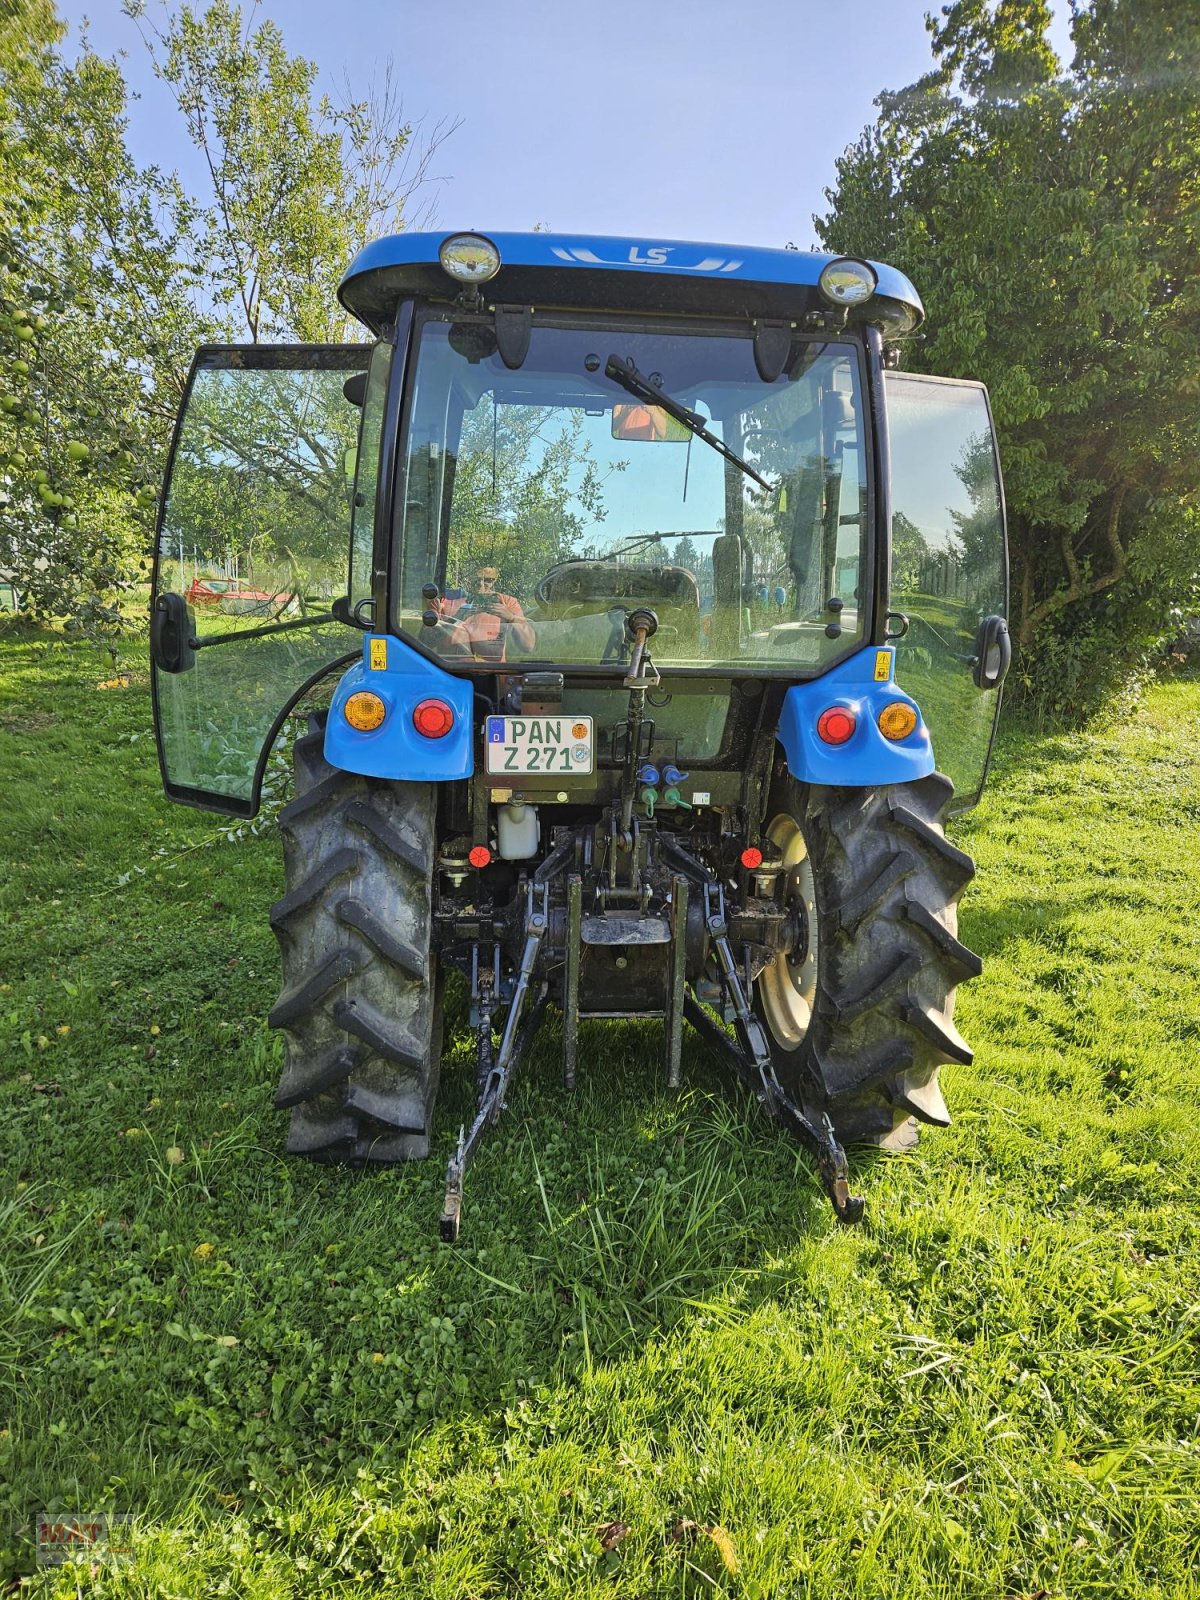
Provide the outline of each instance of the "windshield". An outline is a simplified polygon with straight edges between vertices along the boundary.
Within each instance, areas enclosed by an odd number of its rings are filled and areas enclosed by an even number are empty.
[[[490,321],[427,322],[421,331],[408,428],[400,548],[400,627],[453,664],[528,660],[567,666],[619,665],[627,656],[625,617],[638,607],[651,607],[660,621],[651,649],[657,665],[812,671],[841,656],[863,635],[869,525],[859,350],[851,341],[798,340],[783,374],[769,385],[758,375],[750,336],[621,328],[534,326],[526,359],[513,371],[500,359]],[[664,396],[661,407],[611,374],[618,366]]]

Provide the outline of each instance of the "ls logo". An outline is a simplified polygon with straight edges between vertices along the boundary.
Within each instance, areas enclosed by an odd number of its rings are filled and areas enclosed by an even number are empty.
[[[580,245],[567,246],[551,245],[551,251],[554,256],[567,263],[601,266],[647,265],[677,271],[712,274],[737,272],[743,265],[742,258],[729,258],[717,255],[709,255],[694,263],[668,259],[676,250],[676,246],[630,246],[625,261],[602,258],[591,247]]]

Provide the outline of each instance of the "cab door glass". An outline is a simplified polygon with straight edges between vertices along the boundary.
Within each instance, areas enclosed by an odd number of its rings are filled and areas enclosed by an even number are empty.
[[[361,647],[361,633],[333,619],[332,603],[347,593],[352,480],[347,478],[363,412],[345,393],[346,382],[366,370],[368,350],[354,346],[202,348],[194,362],[168,468],[159,527],[153,603],[155,614],[170,606],[187,646],[170,659],[161,649],[155,659],[154,684],[156,728],[165,787],[174,799],[244,816],[257,811],[265,760],[281,717],[304,685]]]
[[[885,376],[891,463],[891,609],[908,617],[909,629],[897,645],[896,679],[918,702],[929,727],[938,768],[955,782],[957,811],[974,804],[983,783],[1000,697],[976,688],[971,671],[981,621],[1007,611],[1007,560],[1002,491],[993,426],[986,391],[981,384],[889,371]]]
[[[380,342],[374,349],[366,382],[358,447],[347,454],[348,476],[353,485],[352,508],[351,560],[349,599],[351,612],[373,597],[374,577],[374,538],[376,503],[380,472],[382,438],[393,347],[389,342]],[[359,614],[362,620],[370,621],[370,611],[365,605]]]

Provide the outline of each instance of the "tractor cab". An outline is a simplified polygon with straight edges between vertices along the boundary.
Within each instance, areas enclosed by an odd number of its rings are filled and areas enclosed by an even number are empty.
[[[275,911],[286,970],[305,968],[271,1016],[288,1033],[294,1150],[396,1160],[427,1148],[438,1056],[429,1024],[438,959],[468,976],[480,1050],[481,1118],[459,1157],[458,1178],[528,1035],[522,1010],[561,1009],[569,1081],[580,1017],[664,1017],[670,1078],[678,1080],[683,1015],[720,1051],[731,1039],[708,1015],[737,1024],[736,1066],[814,1151],[844,1214],[844,1164],[833,1131],[886,1143],[909,1121],[943,1119],[935,1063],[966,1057],[948,1018],[954,976],[974,967],[952,933],[966,858],[938,843],[944,816],[975,802],[983,780],[1008,653],[1003,505],[992,418],[982,385],[902,372],[899,359],[924,310],[905,275],[880,263],[789,251],[554,234],[411,234],[378,240],[351,263],[339,295],[365,332],[359,345],[207,347],[197,353],[176,431],[158,525],[151,638],[157,734],[165,787],[174,800],[248,817],[258,811],[271,749],[293,706],[328,678],[329,711],[296,746],[298,798],[284,814],[291,890]],[[869,972],[892,935],[876,930],[850,955],[837,942],[879,916],[899,928],[900,961],[876,998]],[[387,915],[354,897],[315,912],[359,868],[381,885]],[[381,959],[410,1019],[404,1043],[385,1033]],[[349,799],[304,847],[295,843],[341,785]],[[377,847],[403,875],[420,859],[423,888],[391,883]],[[214,572],[254,606],[221,604]],[[889,1054],[898,971],[900,1044]],[[508,1018],[493,1062],[492,1011]],[[368,971],[357,999],[338,987]]]
[[[870,646],[895,647],[894,677],[922,711],[963,805],[981,785],[996,703],[972,677],[982,622],[1005,611],[1005,540],[992,425],[983,387],[898,372],[889,363],[923,316],[917,292],[892,268],[801,253],[539,235],[441,238],[408,233],[367,247],[346,274],[341,298],[376,338],[363,346],[209,347],[197,353],[177,431],[159,528],[154,617],[156,705],[165,784],[173,798],[246,816],[257,811],[268,750],[292,702],[324,673],[363,653],[363,634],[388,640],[421,689],[446,674],[494,695],[496,675],[562,674],[561,709],[613,723],[632,644],[626,620],[641,607],[655,614],[651,659],[660,676],[647,761],[727,770],[737,752],[736,709],[774,685],[799,685],[843,667]],[[261,598],[252,617],[197,602],[198,577],[218,564]]]

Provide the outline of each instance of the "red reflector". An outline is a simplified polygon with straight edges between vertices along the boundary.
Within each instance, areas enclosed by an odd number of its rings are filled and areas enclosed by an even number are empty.
[[[492,858],[491,851],[487,846],[478,845],[471,848],[469,852],[468,859],[472,867],[479,868],[487,867]]]
[[[842,707],[835,706],[827,709],[818,717],[817,728],[818,735],[824,742],[835,745],[845,744],[856,730],[856,719],[850,711]]]
[[[748,847],[741,852],[740,860],[743,867],[753,870],[761,866],[763,858],[761,850],[755,847]]]
[[[439,738],[445,736],[454,725],[454,713],[450,705],[439,699],[426,699],[417,705],[412,714],[413,725],[419,733],[428,738]]]

